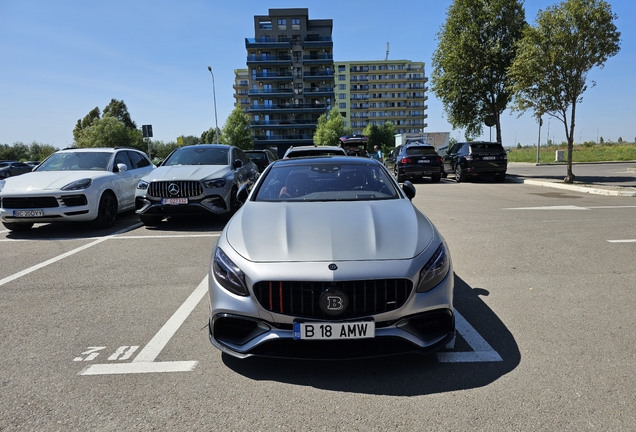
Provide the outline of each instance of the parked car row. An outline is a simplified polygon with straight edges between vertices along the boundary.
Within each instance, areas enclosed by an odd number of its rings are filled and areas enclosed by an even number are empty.
[[[223,145],[196,145],[182,147],[176,150],[156,169],[145,153],[132,148],[69,148],[54,153],[31,171],[21,175],[0,180],[0,219],[6,228],[13,231],[28,230],[36,223],[71,221],[90,221],[95,227],[105,228],[114,225],[117,214],[135,209],[144,224],[156,225],[164,218],[171,215],[196,213],[219,214],[231,214],[238,208],[237,191],[243,184],[254,182],[258,175],[258,168],[239,148]]]
[[[466,180],[470,177],[481,176],[489,176],[494,177],[495,181],[504,181],[507,169],[507,154],[501,143],[491,142],[474,141],[456,143],[446,152],[438,152],[434,146],[418,143],[399,145],[385,157],[385,164],[399,182],[409,179],[422,179],[429,176],[433,182],[439,182],[441,178],[445,178],[451,173],[458,183]]]

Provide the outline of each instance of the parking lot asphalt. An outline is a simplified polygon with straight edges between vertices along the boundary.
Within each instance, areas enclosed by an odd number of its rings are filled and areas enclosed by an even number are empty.
[[[572,172],[576,175],[574,184],[566,184],[563,180],[567,169],[565,164],[540,164],[512,162],[508,164],[508,178],[527,184],[568,190],[599,195],[630,197],[636,197],[636,161],[630,162],[582,163],[573,164]]]

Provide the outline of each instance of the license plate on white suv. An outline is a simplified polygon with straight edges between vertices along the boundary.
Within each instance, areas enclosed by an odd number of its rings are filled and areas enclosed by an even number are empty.
[[[42,210],[16,210],[13,212],[13,216],[17,218],[43,217],[44,215],[44,211]]]
[[[293,338],[297,340],[332,340],[372,338],[375,337],[375,321],[358,321],[356,322],[294,322],[294,334]]]

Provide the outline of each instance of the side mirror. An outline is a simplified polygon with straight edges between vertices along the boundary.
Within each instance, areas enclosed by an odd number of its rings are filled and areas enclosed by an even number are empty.
[[[249,188],[247,184],[242,184],[237,192],[237,198],[240,203],[243,204],[246,202],[249,195]]]
[[[123,172],[127,171],[128,168],[126,164],[120,163],[118,163],[115,168],[114,172]]]
[[[408,199],[411,200],[415,197],[416,193],[416,190],[412,183],[408,180],[404,180],[402,188]]]
[[[239,159],[235,159],[233,162],[233,166],[235,169],[243,166],[243,161]]]

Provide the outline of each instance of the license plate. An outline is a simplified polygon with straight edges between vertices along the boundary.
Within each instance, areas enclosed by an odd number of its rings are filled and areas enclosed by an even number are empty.
[[[330,322],[294,322],[294,334],[293,338],[297,340],[325,340],[373,338],[375,335],[375,321],[360,321],[358,322],[344,322],[340,323]]]
[[[430,163],[430,160],[419,160],[418,163]]]
[[[175,205],[188,204],[188,198],[162,198],[162,201],[161,201],[163,205]]]
[[[484,160],[494,160],[497,158],[494,156],[485,156],[481,159]]]
[[[42,217],[44,216],[43,210],[17,210],[13,212],[13,216],[17,218]]]

